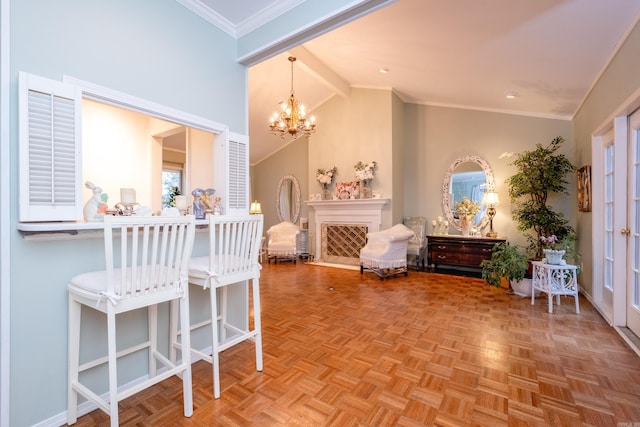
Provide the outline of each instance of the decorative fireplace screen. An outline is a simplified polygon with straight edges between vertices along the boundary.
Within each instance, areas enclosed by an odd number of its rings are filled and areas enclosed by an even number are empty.
[[[321,258],[324,262],[353,265],[359,265],[360,250],[365,246],[366,240],[367,226],[364,224],[334,224],[328,223],[321,225]]]

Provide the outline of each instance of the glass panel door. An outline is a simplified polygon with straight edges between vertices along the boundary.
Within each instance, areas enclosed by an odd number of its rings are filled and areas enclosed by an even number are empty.
[[[630,133],[629,156],[630,160],[628,174],[629,179],[628,216],[629,229],[624,231],[629,233],[627,258],[629,263],[627,282],[627,305],[626,309],[627,325],[636,335],[640,336],[640,112],[636,112],[630,118]]]
[[[602,253],[602,260],[603,264],[602,273],[602,284],[601,295],[599,303],[600,309],[611,318],[613,317],[613,295],[615,279],[614,275],[616,258],[614,241],[615,241],[614,229],[616,201],[615,185],[616,175],[615,160],[614,131],[612,129],[603,136],[602,145],[603,168],[602,172],[603,176],[603,231],[604,243]]]

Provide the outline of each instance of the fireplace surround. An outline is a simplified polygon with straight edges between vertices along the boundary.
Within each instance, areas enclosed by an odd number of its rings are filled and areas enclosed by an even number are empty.
[[[349,245],[354,240],[349,238],[337,239],[327,239],[326,226],[341,224],[353,227],[366,227],[366,232],[379,231],[382,223],[382,208],[389,203],[391,199],[357,199],[355,200],[334,200],[308,201],[307,205],[313,208],[315,212],[315,229],[314,248],[315,262],[319,264],[336,264],[353,265],[353,253],[356,248],[350,247],[333,248],[327,247],[328,244]],[[337,253],[351,253],[351,255],[341,259],[331,256]],[[351,234],[357,235],[359,232],[351,230]],[[326,228],[323,234],[323,224]]]

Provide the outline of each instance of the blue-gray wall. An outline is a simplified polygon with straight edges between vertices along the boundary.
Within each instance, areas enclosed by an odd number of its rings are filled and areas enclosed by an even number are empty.
[[[229,126],[231,131],[247,133],[247,95],[246,68],[236,62],[236,40],[172,0],[117,0],[103,1],[67,0],[21,0],[11,2],[11,111],[17,112],[17,74],[22,71],[58,80],[68,75]],[[26,241],[17,231],[17,184],[11,185],[11,315],[10,426],[32,426],[66,411],[67,365],[67,281],[76,274],[104,267],[102,238],[76,240]],[[17,114],[11,114],[11,170],[7,171],[13,184],[18,182]],[[146,320],[143,312],[126,315],[128,337],[141,334]],[[143,364],[125,364],[121,372],[123,381],[132,380],[143,374],[138,369]],[[89,314],[85,321],[97,324],[101,317]],[[100,337],[86,337],[96,341],[94,352],[101,350]],[[114,173],[123,173],[114,165]]]

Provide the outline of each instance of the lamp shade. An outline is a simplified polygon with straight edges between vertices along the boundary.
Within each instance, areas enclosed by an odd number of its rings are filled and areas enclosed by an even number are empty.
[[[257,200],[253,202],[252,202],[250,206],[250,214],[258,214],[262,213],[261,209],[261,205]]]
[[[482,204],[487,205],[498,205],[500,202],[498,193],[489,191],[485,193],[482,200]]]

